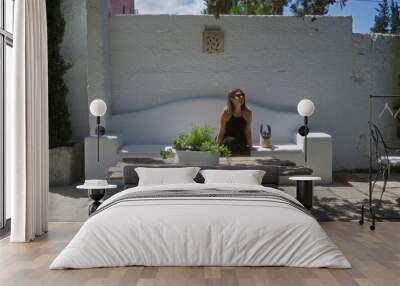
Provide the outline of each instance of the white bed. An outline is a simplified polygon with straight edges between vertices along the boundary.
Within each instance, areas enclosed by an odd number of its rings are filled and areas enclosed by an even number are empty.
[[[107,267],[135,265],[158,266],[276,266],[350,268],[350,263],[327,235],[316,220],[298,207],[298,202],[290,196],[277,189],[251,185],[227,184],[193,184],[179,184],[135,187],[116,194],[101,205],[97,213],[88,219],[68,245],[51,264],[49,269]],[[211,190],[219,192],[248,191],[249,197],[223,196],[183,196],[122,199],[133,195],[170,191],[175,190],[204,193]],[[253,191],[261,191],[272,198],[267,199],[250,196]]]

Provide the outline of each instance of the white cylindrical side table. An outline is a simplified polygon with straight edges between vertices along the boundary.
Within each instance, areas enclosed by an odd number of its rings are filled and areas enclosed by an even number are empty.
[[[89,214],[90,215],[97,210],[97,209],[101,204],[100,200],[104,197],[106,190],[114,189],[117,188],[117,185],[112,185],[107,183],[107,181],[103,180],[86,180],[84,184],[83,185],[79,185],[75,188],[82,189],[87,189],[89,198],[93,200],[93,203],[88,206],[88,210]]]

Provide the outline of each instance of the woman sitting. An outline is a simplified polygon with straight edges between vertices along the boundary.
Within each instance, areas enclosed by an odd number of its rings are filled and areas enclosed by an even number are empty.
[[[245,99],[245,95],[243,91],[239,89],[234,89],[228,94],[227,103],[220,115],[220,124],[216,142],[225,144],[232,153],[232,155],[249,155],[252,144],[251,127],[252,113],[246,106]]]

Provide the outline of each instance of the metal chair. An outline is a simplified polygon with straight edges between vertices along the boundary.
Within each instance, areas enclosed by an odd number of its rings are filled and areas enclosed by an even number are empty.
[[[392,148],[387,145],[379,128],[375,123],[369,122],[370,140],[370,165],[369,188],[369,201],[368,206],[370,214],[372,218],[372,223],[370,227],[371,231],[375,229],[376,213],[376,209],[381,208],[383,195],[386,190],[387,183],[389,176],[390,172],[390,168],[394,166],[400,166],[400,156],[389,155],[389,152],[393,150],[399,151],[398,148]],[[372,196],[377,180],[381,175],[383,180],[383,185],[381,194],[377,204],[373,207]],[[361,218],[359,222],[360,224],[364,224],[364,216],[365,206],[363,203],[361,210]],[[374,169],[376,172],[372,181],[372,173]]]

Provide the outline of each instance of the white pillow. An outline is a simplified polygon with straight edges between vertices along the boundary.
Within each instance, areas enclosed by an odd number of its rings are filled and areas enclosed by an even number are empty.
[[[264,176],[266,172],[261,170],[218,170],[209,169],[200,171],[205,180],[205,184],[214,183],[229,183],[240,184],[257,185],[261,185]]]
[[[193,167],[173,168],[152,168],[138,167],[134,169],[138,175],[139,179],[138,186],[155,185],[175,184],[194,183],[194,179],[201,168],[197,167]]]

